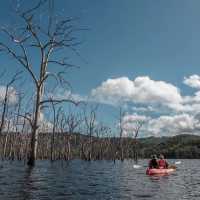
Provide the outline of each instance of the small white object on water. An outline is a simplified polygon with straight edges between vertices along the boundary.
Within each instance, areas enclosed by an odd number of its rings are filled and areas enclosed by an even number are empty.
[[[135,169],[138,169],[142,166],[138,165],[133,165],[134,170]]]
[[[175,164],[177,165],[183,163],[180,161],[176,161]]]

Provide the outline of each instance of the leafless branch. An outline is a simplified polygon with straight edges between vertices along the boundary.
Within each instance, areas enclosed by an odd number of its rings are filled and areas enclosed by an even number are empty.
[[[23,118],[27,120],[31,126],[32,127],[33,127],[33,123],[31,117],[30,118],[30,113],[25,113],[25,115],[17,113],[15,113],[15,115]]]
[[[65,103],[71,103],[75,105],[76,106],[77,106],[82,102],[75,102],[74,100],[66,99],[46,99],[48,100],[44,100],[40,102],[40,106],[41,105],[48,103],[52,103],[52,102],[56,104]]]

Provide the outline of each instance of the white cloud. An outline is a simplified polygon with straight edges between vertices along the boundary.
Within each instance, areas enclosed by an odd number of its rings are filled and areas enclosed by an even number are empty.
[[[188,96],[181,96],[180,90],[172,84],[162,81],[156,81],[151,79],[147,76],[143,76],[141,77],[136,77],[133,81],[126,77],[122,77],[113,79],[109,79],[105,81],[99,86],[91,91],[90,96],[82,96],[78,94],[74,94],[68,91],[58,91],[54,97],[59,98],[69,98],[78,101],[84,101],[95,102],[117,106],[118,104],[125,107],[127,106],[126,110],[148,114],[154,112],[158,118],[148,117],[144,115],[134,114],[126,114],[123,119],[124,136],[133,136],[136,121],[145,121],[144,125],[142,126],[140,136],[151,136],[149,135],[160,136],[166,135],[170,136],[184,133],[191,134],[199,134],[200,128],[200,118],[198,113],[200,113],[200,91],[197,91],[194,95]],[[200,89],[200,77],[196,75],[194,75],[184,79],[184,83],[195,88]]]
[[[157,110],[151,106],[142,107],[140,106],[136,107],[138,106],[132,106],[131,109],[132,111],[139,112],[152,112]]]
[[[75,94],[68,90],[58,89],[56,93],[50,93],[47,95],[49,99],[50,98],[58,100],[67,99],[72,100],[78,102],[83,101],[87,101],[88,99],[88,97],[86,96],[82,96],[78,94]]]
[[[18,132],[19,131],[22,131],[23,125],[24,127],[24,132],[26,133],[30,133],[31,131],[31,127],[30,122],[23,117],[19,117],[18,122],[18,124],[16,124],[16,120],[13,118],[5,119],[5,122],[3,130],[6,131],[9,129],[9,131],[11,131],[15,132],[17,127]],[[53,127],[53,123],[52,123],[46,119],[44,114],[41,111],[39,119],[39,131],[42,132],[52,132]],[[29,116],[30,120],[32,117],[30,114]]]
[[[200,112],[200,91],[198,91],[192,96],[183,96],[182,108],[181,111],[184,112],[192,113],[194,114]]]
[[[113,79],[109,79],[101,84],[101,86],[97,87],[98,88],[92,90],[91,93],[92,98],[99,102],[112,105],[115,105],[122,101],[123,102],[124,102],[128,101],[131,95],[133,90],[134,90],[134,86],[133,82],[126,77],[120,77],[122,78]]]
[[[122,120],[124,124],[125,123],[133,123],[137,121],[146,121],[148,119],[147,116],[143,115],[139,115],[136,113],[132,114],[131,115],[129,114],[125,115]]]
[[[188,77],[190,78],[184,77],[184,82],[183,80],[184,84],[185,84],[191,87],[200,89],[200,76],[199,76],[195,74],[196,75],[192,75]]]
[[[17,101],[17,93],[15,89],[16,88],[10,87],[8,89],[8,103],[11,104],[15,104]],[[6,90],[6,86],[0,86],[0,102],[3,102],[4,98],[5,100]]]
[[[151,79],[147,76],[141,76],[143,77],[138,77],[133,81],[125,77],[118,78],[114,79],[109,79],[103,82],[100,86],[95,89],[91,90],[91,96],[99,102],[114,105],[123,102],[141,103],[146,104],[159,104],[167,106],[170,108],[179,110],[181,107],[182,98],[179,89],[173,85],[169,83],[162,81],[155,81]]]
[[[134,137],[136,128],[138,127],[139,123],[143,123],[147,122],[150,118],[144,115],[139,115],[136,113],[132,114],[127,114],[122,118],[122,122],[123,136],[125,137],[129,136],[130,137]]]
[[[53,128],[53,124],[50,122],[46,120],[41,122],[40,123],[39,131],[44,133],[47,132],[52,132]]]
[[[195,115],[191,115],[186,113],[182,114],[179,114],[171,116],[167,115],[160,116],[156,118],[151,118],[144,115],[133,114],[125,115],[123,118],[122,122],[123,132],[123,136],[125,137],[130,136],[128,137],[133,137],[135,128],[137,126],[137,122],[144,122],[139,132],[139,137],[156,136],[156,137],[167,136],[172,136],[180,134],[199,134],[200,132],[200,114]]]
[[[39,121],[39,131],[42,132],[52,132],[53,128],[53,123],[47,120],[45,117],[44,113],[40,112]]]
[[[199,123],[200,123],[198,115],[195,116],[184,113],[185,114],[180,114],[172,116],[160,116],[160,117],[149,120],[148,124],[146,128],[146,132],[150,135],[161,136],[165,135],[170,136],[180,134],[198,134],[200,129]]]

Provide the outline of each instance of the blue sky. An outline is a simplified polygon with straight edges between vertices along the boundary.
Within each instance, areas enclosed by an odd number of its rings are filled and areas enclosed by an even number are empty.
[[[157,81],[161,81],[171,84],[179,90],[182,97],[188,96],[193,97],[200,87],[191,87],[191,83],[183,84],[184,77],[200,74],[200,11],[199,13],[200,4],[199,0],[118,0],[56,0],[55,8],[57,12],[67,16],[79,17],[78,25],[89,30],[79,33],[80,39],[83,43],[78,47],[81,58],[76,56],[72,56],[71,62],[80,66],[80,69],[71,70],[68,77],[73,89],[73,93],[77,94],[84,98],[90,95],[91,91],[102,86],[102,83],[110,79],[116,80],[122,77],[126,77],[130,80],[134,80],[138,77],[149,77],[150,80]],[[163,106],[156,102],[156,106],[163,110],[160,115],[160,111],[146,113],[133,111],[132,107],[142,106],[152,106],[140,99],[136,102],[128,102],[122,104],[127,106],[127,111],[130,115],[134,115],[156,116],[160,117],[165,116],[171,116],[171,108]],[[1,25],[14,22],[13,16],[10,6],[13,1],[2,0],[0,11],[0,21]],[[104,102],[101,109],[101,116],[106,121],[113,122],[113,115],[117,114],[118,107],[108,104]],[[7,57],[1,55],[0,64],[3,67],[8,67],[10,76],[14,73],[18,67]],[[178,112],[173,110],[174,116],[187,115],[194,117],[191,113],[188,114],[185,109]],[[32,59],[38,59],[34,53]],[[15,1],[21,2],[21,6],[25,1]],[[194,77],[189,80],[196,81]],[[183,122],[187,121],[184,117]]]
[[[56,4],[57,10],[60,10],[68,16],[80,17],[79,25],[90,29],[87,31],[83,31],[81,38],[83,44],[78,48],[83,59],[76,58],[72,61],[81,66],[80,70],[76,70],[71,75],[72,84],[75,90],[84,94],[90,91],[90,89],[98,85],[104,80],[111,77],[127,76],[132,79],[137,76],[142,75],[148,75],[154,79],[163,80],[175,83],[180,86],[184,76],[199,72],[200,58],[199,60],[200,44],[200,28],[199,23],[200,15],[199,10],[200,2],[197,0],[188,1],[184,0],[155,1],[151,0],[127,0],[123,1],[119,0],[104,0],[100,1],[96,0],[58,0]],[[14,20],[10,17],[11,10],[9,6],[12,1],[3,1],[0,10],[0,14],[1,24],[5,24],[5,22]],[[87,80],[84,85],[77,84],[80,80]]]
[[[131,79],[139,75],[148,75],[154,79],[165,80],[180,85],[184,76],[194,73],[198,73],[199,64],[200,40],[199,38],[200,32],[199,20],[200,16],[199,11],[200,1],[177,1],[148,1],[138,0],[115,1],[108,0],[104,1],[87,1],[79,5],[80,11],[84,11],[82,20],[82,24],[92,28],[86,34],[86,41],[82,48],[83,52],[81,55],[89,62],[79,70],[80,78],[92,80],[86,84],[83,89],[79,88],[80,92],[84,90],[88,91],[91,87],[99,84],[109,77],[127,76]],[[75,0],[71,7],[76,7]],[[88,73],[84,73],[86,69]]]

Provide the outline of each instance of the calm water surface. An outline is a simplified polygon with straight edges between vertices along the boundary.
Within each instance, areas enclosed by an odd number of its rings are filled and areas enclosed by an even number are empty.
[[[66,199],[79,200],[109,200],[113,199],[132,200],[183,200],[187,199],[196,200],[200,199],[200,160],[182,160],[177,171],[169,176],[157,177],[150,177],[145,175],[145,167],[147,160],[140,161],[139,164],[143,166],[139,169],[133,169],[133,161],[116,162],[115,164],[109,161],[95,161],[90,163],[78,160],[73,160],[69,164],[59,162],[55,162],[52,164],[47,161],[38,161],[36,167],[31,170],[24,165],[23,162],[0,162],[0,200],[9,200],[13,199],[18,200],[62,200]]]

